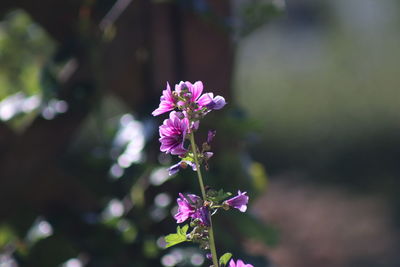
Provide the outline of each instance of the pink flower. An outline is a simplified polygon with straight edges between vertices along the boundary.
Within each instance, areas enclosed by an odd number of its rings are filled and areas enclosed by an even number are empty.
[[[235,263],[233,259],[232,259],[229,264],[229,267],[254,267],[254,266],[250,264],[246,264],[241,260],[240,259]]]
[[[238,209],[242,212],[245,212],[247,209],[247,205],[249,198],[246,194],[246,192],[242,193],[239,189],[238,194],[238,195],[223,202],[230,206],[234,208]]]
[[[203,206],[203,207],[198,208],[194,214],[193,213],[192,218],[198,218],[202,225],[209,226],[210,226],[210,215],[207,207]]]
[[[162,95],[160,99],[160,103],[158,108],[152,112],[152,116],[157,116],[166,112],[172,111],[175,107],[181,110],[187,110],[198,111],[204,108],[207,108],[203,112],[203,116],[212,110],[218,110],[222,108],[226,105],[226,101],[223,97],[218,95],[214,97],[214,93],[203,93],[203,83],[200,81],[198,81],[193,84],[188,81],[185,82],[181,81],[180,83],[175,85],[175,90],[173,93],[168,82],[165,90],[163,90]]]
[[[175,103],[176,101],[173,96],[169,83],[167,83],[167,87],[164,91],[163,89],[162,95],[160,99],[160,103],[158,108],[152,112],[153,117],[154,116],[157,116],[166,112],[173,110],[175,107]]]
[[[181,193],[179,193],[180,198],[177,199],[178,207],[178,211],[176,215],[174,217],[177,221],[177,223],[181,223],[185,221],[190,217],[191,217],[195,214],[196,210],[196,208],[191,204],[195,203],[201,199],[198,196],[189,194],[188,197],[192,203],[190,203],[186,197]]]
[[[183,155],[188,151],[184,148],[184,144],[185,138],[189,128],[189,121],[181,112],[171,111],[169,119],[164,120],[163,124],[159,128],[160,137],[159,140],[161,143],[160,151],[167,153],[170,153],[174,155]]]
[[[193,194],[188,194],[186,198],[182,193],[179,193],[179,198],[177,199],[178,207],[178,211],[174,217],[177,221],[177,223],[181,223],[187,220],[188,218],[197,219],[199,220],[201,224],[208,226],[210,225],[209,212],[206,206],[202,206],[201,198]]]

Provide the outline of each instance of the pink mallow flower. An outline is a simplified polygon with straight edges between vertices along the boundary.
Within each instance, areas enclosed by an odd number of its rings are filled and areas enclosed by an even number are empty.
[[[240,260],[237,260],[236,264],[232,258],[229,264],[229,267],[254,267],[253,265],[244,263],[243,261],[239,259]]]
[[[170,114],[169,119],[164,120],[163,124],[159,128],[161,147],[160,148],[161,152],[170,153],[174,155],[183,155],[188,151],[184,147],[184,143],[186,135],[189,129],[189,121],[181,112],[172,111]]]
[[[201,205],[201,198],[193,194],[189,194],[185,197],[182,193],[178,193],[180,197],[177,200],[178,206],[178,210],[174,217],[177,223],[181,223],[187,220],[188,218],[197,219],[199,220],[201,224],[208,226],[210,225],[209,212],[207,207]]]
[[[223,202],[226,204],[234,208],[238,209],[242,212],[245,212],[247,209],[247,205],[249,198],[246,194],[246,192],[244,192],[242,193],[239,189],[238,194],[238,195]]]
[[[158,108],[152,112],[153,117],[154,116],[157,116],[166,112],[168,112],[174,109],[175,107],[175,103],[176,101],[172,93],[169,83],[167,83],[167,86],[165,90],[163,90],[162,95],[160,99],[160,103]]]
[[[191,217],[196,213],[196,209],[194,205],[193,204],[199,201],[200,199],[201,198],[197,196],[192,194],[187,194],[187,198],[181,193],[179,193],[179,197],[180,196],[177,200],[178,206],[178,211],[174,217],[177,221],[177,223],[181,223],[185,221],[190,217]],[[192,203],[189,202],[190,199]]]

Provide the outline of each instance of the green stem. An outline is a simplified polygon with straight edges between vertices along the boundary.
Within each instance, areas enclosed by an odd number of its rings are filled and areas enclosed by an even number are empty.
[[[214,236],[212,224],[211,216],[210,214],[210,219],[209,236],[210,250],[211,252],[213,264],[214,266],[219,267],[218,263],[218,259],[216,249]]]
[[[203,200],[206,200],[206,195],[202,176],[200,168],[200,166],[197,153],[197,148],[194,137],[194,133],[191,133],[190,136],[191,146],[196,166],[198,178]],[[212,257],[213,265],[215,267],[219,267],[218,263],[218,259],[216,249],[214,235],[211,217],[211,215],[209,212],[210,226],[208,227],[209,237],[209,241],[210,249]]]
[[[198,179],[202,195],[203,200],[207,199],[206,198],[206,195],[204,186],[199,162],[197,152],[197,146],[196,146],[193,133],[191,133],[190,136],[191,146],[194,157],[196,167],[197,171]]]

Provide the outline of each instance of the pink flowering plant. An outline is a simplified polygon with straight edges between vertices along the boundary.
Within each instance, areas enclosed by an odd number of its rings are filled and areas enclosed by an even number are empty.
[[[174,218],[178,224],[186,224],[177,227],[176,233],[170,234],[165,237],[166,247],[170,247],[183,242],[190,242],[197,243],[201,249],[207,250],[207,258],[212,260],[213,267],[225,266],[234,267],[253,267],[253,265],[245,263],[241,260],[233,261],[231,253],[226,253],[218,258],[215,242],[212,218],[220,210],[238,209],[241,213],[246,211],[249,198],[246,193],[239,190],[235,196],[228,192],[205,188],[201,169],[207,169],[209,160],[213,155],[211,148],[212,141],[216,134],[215,130],[210,130],[206,140],[199,147],[194,134],[199,130],[201,120],[211,111],[222,109],[226,104],[224,97],[210,93],[203,93],[203,84],[200,80],[193,84],[187,81],[176,84],[173,91],[168,83],[161,97],[159,107],[151,113],[156,116],[169,112],[169,116],[159,128],[160,151],[177,156],[180,160],[169,168],[169,174],[172,175],[190,166],[197,174],[201,195],[179,193],[177,200],[178,208]]]

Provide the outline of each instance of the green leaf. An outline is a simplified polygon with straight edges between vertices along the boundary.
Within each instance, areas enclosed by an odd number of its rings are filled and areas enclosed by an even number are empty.
[[[186,238],[186,234],[189,228],[189,225],[185,224],[187,225],[184,225],[181,229],[178,225],[177,230],[177,232],[181,233],[180,234],[185,236]]]
[[[233,194],[229,192],[224,192],[222,189],[217,192],[215,191],[209,193],[208,195],[208,199],[212,201],[217,203],[231,196]]]
[[[183,242],[188,241],[186,235],[187,231],[188,231],[189,227],[188,225],[184,225],[181,229],[179,225],[177,228],[177,233],[167,235],[165,238],[165,240],[167,243],[166,248],[170,247]]]
[[[232,256],[232,253],[228,253],[230,252],[224,254],[220,257],[219,262],[219,264],[222,265],[227,265],[228,262]]]
[[[189,155],[185,156],[187,157],[182,158],[182,161],[187,161],[194,162],[194,159],[192,155],[191,156],[189,152]]]

